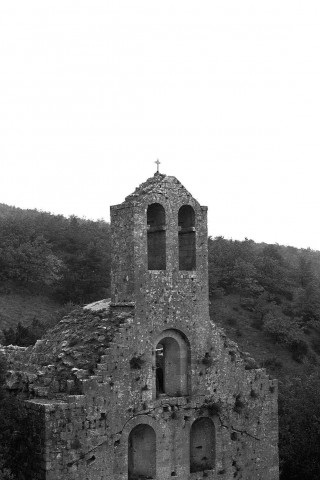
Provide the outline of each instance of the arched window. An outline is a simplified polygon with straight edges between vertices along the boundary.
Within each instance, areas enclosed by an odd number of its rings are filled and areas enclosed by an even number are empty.
[[[147,211],[147,235],[148,257],[148,270],[166,270],[166,238],[165,215],[165,211],[162,205],[158,203],[149,204]]]
[[[136,480],[140,478],[156,479],[156,434],[152,427],[146,424],[138,424],[130,433],[128,443],[128,480]]]
[[[190,350],[189,343],[183,334],[175,330],[168,330],[163,333],[162,338],[158,342],[155,349],[156,375],[156,396],[158,397],[163,394],[170,396],[179,396],[188,395],[189,391],[190,363]]]
[[[192,424],[190,436],[190,473],[213,469],[215,466],[215,426],[212,420],[208,418],[203,417],[198,419]]]
[[[178,217],[179,239],[179,270],[196,270],[196,243],[195,220],[195,213],[193,208],[189,205],[183,205],[179,210]]]

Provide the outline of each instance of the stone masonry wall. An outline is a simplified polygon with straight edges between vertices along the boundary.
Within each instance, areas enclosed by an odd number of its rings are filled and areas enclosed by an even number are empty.
[[[68,396],[63,404],[42,400],[45,413],[46,445],[45,465],[46,479],[110,479],[127,480],[128,436],[134,426],[145,422],[154,428],[157,438],[157,480],[164,480],[172,476],[173,471],[178,480],[203,478],[203,473],[189,474],[190,427],[196,418],[207,416],[213,419],[216,427],[216,471],[206,471],[206,478],[226,480],[232,478],[272,480],[277,478],[277,416],[276,403],[277,393],[276,382],[270,382],[263,369],[251,369],[252,365],[224,335],[213,327],[212,365],[204,364],[201,357],[193,359],[192,377],[208,386],[212,392],[183,397],[154,398],[151,386],[154,373],[150,367],[152,352],[142,354],[140,368],[132,368],[132,355],[138,356],[147,351],[148,339],[137,347],[137,339],[131,335],[132,323],[125,325],[107,355],[98,366],[96,378],[84,380],[84,395]],[[117,353],[118,357],[112,365],[107,361]],[[41,405],[41,400],[37,400],[36,406]]]

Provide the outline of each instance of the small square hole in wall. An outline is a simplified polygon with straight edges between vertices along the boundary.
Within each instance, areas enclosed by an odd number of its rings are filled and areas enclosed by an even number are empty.
[[[175,471],[174,470],[171,474],[172,477],[176,477],[177,476]]]

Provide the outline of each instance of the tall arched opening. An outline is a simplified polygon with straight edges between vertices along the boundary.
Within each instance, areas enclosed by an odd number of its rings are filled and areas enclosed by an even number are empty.
[[[148,270],[166,270],[166,220],[164,207],[158,203],[149,204],[147,211],[147,240],[148,262]]]
[[[196,420],[192,425],[190,435],[190,473],[213,469],[215,465],[215,426],[212,420],[205,417],[203,417]]]
[[[146,424],[139,424],[130,432],[128,442],[128,480],[136,480],[141,478],[156,479],[156,434],[152,427]]]
[[[196,241],[195,218],[195,213],[193,208],[189,205],[183,205],[179,210],[178,214],[179,242],[179,270],[196,270]]]
[[[190,387],[190,346],[188,341],[182,333],[176,330],[171,329],[163,332],[155,345],[156,397],[161,395],[178,396],[188,395]]]

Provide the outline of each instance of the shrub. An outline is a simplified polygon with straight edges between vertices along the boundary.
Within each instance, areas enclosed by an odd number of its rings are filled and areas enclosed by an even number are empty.
[[[244,361],[245,369],[247,370],[251,370],[259,368],[259,367],[256,361],[252,358],[248,352],[241,352],[241,357]]]
[[[239,414],[242,412],[245,406],[244,402],[241,400],[241,396],[239,393],[236,397],[234,406],[233,411]]]
[[[202,360],[201,361],[202,364],[208,367],[212,365],[213,361],[209,353],[207,351],[206,353]]]
[[[312,342],[312,348],[319,356],[320,354],[320,341],[317,337],[317,339],[313,339]]]
[[[250,394],[250,395],[252,399],[255,399],[259,397],[258,393],[254,390],[252,388]]]
[[[46,330],[46,325],[42,323],[35,317],[34,317],[31,324],[29,326],[23,325],[20,321],[17,325],[15,331],[12,327],[3,330],[4,340],[4,344],[7,345],[11,344],[21,346],[27,346],[34,345],[37,340],[42,337]]]
[[[270,368],[268,369],[274,370],[278,368],[282,368],[283,365],[281,361],[274,356],[270,357],[269,357],[262,362],[262,366],[265,367]]]
[[[77,337],[71,337],[69,341],[69,347],[72,347],[78,344],[79,342],[80,344],[80,339]]]
[[[208,412],[209,416],[216,416],[220,414],[221,412],[221,404],[219,403],[208,403],[206,407],[207,407]]]
[[[231,362],[234,362],[236,359],[236,353],[232,350],[231,349],[228,353],[231,359]]]
[[[264,326],[264,331],[275,341],[286,346],[292,353],[292,357],[296,362],[301,362],[303,358],[308,352],[308,345],[304,339],[302,329],[297,319],[290,319],[286,317],[276,316],[270,313],[265,317]]]
[[[306,356],[308,362],[312,365],[318,365],[318,359],[317,355],[313,352],[309,350]]]
[[[255,318],[251,323],[251,327],[252,327],[258,330],[262,330],[264,325],[263,320],[262,318]]]
[[[315,370],[314,373],[308,377],[294,378],[286,383],[282,383],[279,393],[279,445],[281,480],[315,480],[320,478],[320,459],[319,455],[320,435],[319,425],[320,411],[320,374]]]
[[[207,412],[209,416],[216,416],[220,414],[222,409],[221,403],[219,402],[213,402],[205,401],[205,402],[200,408],[200,413],[203,414],[206,412]]]
[[[222,288],[216,288],[211,290],[210,291],[210,296],[214,299],[219,299],[223,298],[225,294],[225,290]]]
[[[1,466],[1,460],[0,462],[0,480],[15,480],[15,478],[12,474],[10,470]]]
[[[141,368],[144,363],[144,360],[140,357],[142,356],[135,356],[131,358],[130,363],[130,368],[133,369],[141,369]]]
[[[254,312],[254,300],[251,298],[244,298],[242,299],[240,304],[242,308],[248,311],[253,312]]]
[[[237,326],[237,319],[234,317],[228,317],[226,321],[226,322],[229,326],[233,326],[233,327]]]
[[[308,350],[308,344],[302,339],[291,339],[293,340],[289,342],[288,347],[292,354],[292,357],[296,362],[301,363],[305,355],[307,354]]]

